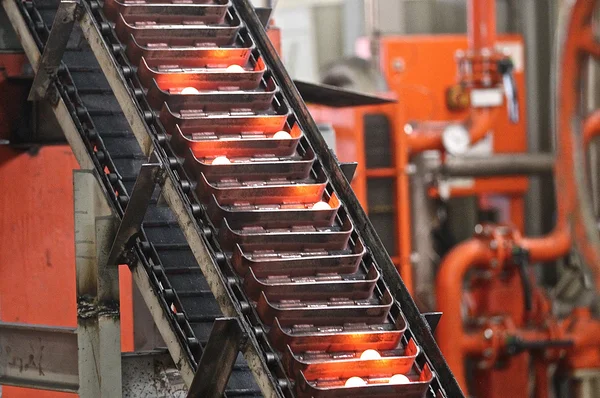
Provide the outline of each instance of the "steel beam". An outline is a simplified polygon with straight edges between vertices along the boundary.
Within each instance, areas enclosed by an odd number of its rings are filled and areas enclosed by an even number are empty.
[[[39,67],[34,79],[28,99],[31,101],[40,100],[46,98],[50,86],[56,77],[64,53],[66,49],[69,38],[72,32],[77,15],[79,5],[78,1],[70,0],[61,0],[47,41],[41,58]],[[51,99],[54,104],[58,101],[58,94],[55,90]]]
[[[411,222],[413,231],[411,260],[415,294],[415,300],[421,311],[433,311],[436,307],[435,295],[431,293],[435,291],[435,268],[434,259],[436,255],[432,235],[432,216],[435,212],[433,204],[428,195],[429,179],[431,173],[427,170],[428,158],[428,153],[422,153],[413,157],[412,161],[415,166],[415,172],[410,177],[409,187],[410,191]]]
[[[128,255],[126,252],[132,248],[132,240],[139,232],[153,193],[157,183],[161,185],[164,180],[164,173],[161,172],[161,165],[156,163],[142,165],[140,172],[137,178],[124,215],[119,226],[117,233],[108,256],[107,267],[118,266],[121,262],[130,263],[135,261],[130,250]]]
[[[220,318],[215,320],[208,342],[205,348],[192,383],[189,390],[188,398],[218,398],[222,397],[233,368],[234,364],[242,346],[246,343],[248,337],[237,318]]]
[[[97,182],[94,172],[83,170],[74,170],[75,233],[77,284],[77,313],[78,327],[77,334],[80,353],[78,360],[79,365],[80,381],[79,395],[83,398],[92,397],[120,397],[122,393],[121,370],[121,358],[118,268],[105,266],[111,242],[112,243],[118,221],[104,199],[105,194]]]
[[[77,337],[73,328],[50,327],[10,323],[0,323],[0,384],[68,392],[77,392],[79,383],[77,360],[78,352]]]
[[[79,389],[78,346],[77,336],[75,328],[0,322],[0,346],[4,355],[0,355],[0,385],[7,385],[37,389],[77,393]],[[134,353],[125,353],[121,354],[123,389],[122,395],[133,398],[165,396],[183,398],[187,395],[187,389],[171,358],[166,350],[158,350]]]

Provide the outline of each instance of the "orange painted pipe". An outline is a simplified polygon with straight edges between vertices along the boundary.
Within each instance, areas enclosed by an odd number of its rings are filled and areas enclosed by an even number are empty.
[[[478,52],[484,49],[491,49],[495,45],[496,39],[496,7],[495,0],[469,0],[467,5],[468,29],[469,49],[474,52]]]
[[[571,237],[568,229],[561,221],[551,233],[545,236],[536,238],[519,238],[516,243],[521,247],[529,251],[530,261],[534,262],[553,261],[565,255],[569,252],[571,245]]]
[[[444,150],[442,139],[444,128],[425,127],[421,128],[418,127],[409,134],[407,134],[407,142],[410,153],[416,153],[428,150]],[[470,117],[464,124],[469,133],[471,145],[485,137],[492,127],[501,108],[492,108],[490,109],[473,109]]]
[[[462,349],[465,355],[476,356],[481,355],[484,350],[489,346],[483,337],[483,333],[479,333],[473,334],[474,333],[469,333],[463,335],[460,341],[462,342]]]
[[[461,314],[462,288],[464,279],[468,270],[474,267],[486,266],[495,257],[489,246],[488,242],[477,239],[471,239],[458,245],[449,252],[442,261],[436,281],[436,290],[438,308],[443,314],[438,327],[437,342],[457,380],[462,389],[466,392],[466,378],[464,368],[465,351],[463,349],[462,337],[464,333]]]
[[[600,134],[600,110],[596,110],[586,119],[583,127],[584,143],[585,148],[587,148],[592,140]]]

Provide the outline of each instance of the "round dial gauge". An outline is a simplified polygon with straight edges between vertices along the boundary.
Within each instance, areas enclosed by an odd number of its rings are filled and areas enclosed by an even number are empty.
[[[470,143],[470,138],[468,130],[462,125],[458,124],[452,124],[445,128],[442,134],[442,142],[445,149],[449,154],[454,155],[461,155],[465,153],[469,149]]]

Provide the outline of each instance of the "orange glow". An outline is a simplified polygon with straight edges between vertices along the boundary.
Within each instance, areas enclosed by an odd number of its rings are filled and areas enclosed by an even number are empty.
[[[229,159],[225,156],[217,156],[212,162],[213,165],[222,165],[229,164],[231,163]]]
[[[367,382],[361,378],[359,377],[350,377],[345,383],[345,387],[359,387],[367,385]]]
[[[196,88],[192,87],[186,87],[181,90],[181,94],[186,94],[184,95],[193,94],[199,94],[199,92]]]
[[[245,70],[242,66],[233,64],[227,67],[226,70],[228,72],[245,72]]]
[[[382,357],[381,356],[378,351],[371,349],[367,349],[360,355],[360,359],[365,360],[370,360],[379,359]]]
[[[392,376],[389,381],[389,384],[408,384],[410,383],[410,379],[406,376],[402,374],[396,374]]]
[[[331,209],[331,206],[329,204],[329,203],[321,201],[314,204],[312,208],[314,210],[327,210]],[[367,350],[365,352],[370,351],[375,351],[373,350]],[[375,352],[377,352],[376,350]],[[364,351],[363,353],[364,354]]]
[[[278,132],[274,134],[273,138],[278,139],[292,139],[292,136],[286,131],[278,131]]]

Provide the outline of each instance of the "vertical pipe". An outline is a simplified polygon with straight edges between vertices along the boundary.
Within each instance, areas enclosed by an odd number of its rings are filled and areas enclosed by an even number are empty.
[[[484,266],[490,263],[494,255],[487,242],[475,238],[456,245],[445,257],[440,265],[436,281],[436,297],[438,305],[438,310],[444,313],[438,326],[436,336],[438,344],[446,360],[463,391],[467,392],[466,385],[465,361],[466,351],[462,343],[465,335],[462,317],[462,301],[463,283],[467,272],[472,268]]]
[[[522,1],[520,10],[522,17],[522,31],[525,45],[526,85],[527,137],[528,153],[535,153],[552,150],[552,143],[550,113],[550,74],[551,34],[552,30],[550,21],[552,15],[546,2]],[[551,215],[554,211],[554,194],[550,177],[533,177],[530,181],[526,202],[526,234],[532,236],[539,236],[551,229],[553,225],[545,225],[544,215]],[[553,217],[546,217],[551,223]]]
[[[380,34],[379,21],[379,7],[378,0],[364,0],[365,28],[365,32],[368,38],[370,47],[371,57],[371,64],[379,71],[379,38]]]
[[[492,49],[496,40],[496,7],[495,0],[468,0],[468,20],[467,18],[469,49],[477,53],[483,49]]]
[[[416,302],[422,312],[432,311],[436,308],[435,303],[434,291],[435,278],[434,265],[432,261],[434,249],[433,244],[431,226],[431,206],[432,202],[428,196],[427,167],[427,152],[416,154],[411,160],[415,166],[414,174],[410,175],[410,198],[412,233],[413,261],[413,278],[415,297]]]

